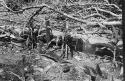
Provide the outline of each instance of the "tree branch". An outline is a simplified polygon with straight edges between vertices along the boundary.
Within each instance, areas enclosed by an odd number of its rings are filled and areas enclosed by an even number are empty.
[[[71,15],[69,15],[63,12],[53,9],[53,8],[45,4],[42,5],[36,6],[39,7],[39,8],[44,6],[44,7],[47,7],[48,9],[53,10],[54,12],[56,12],[67,17],[67,18],[72,19],[79,22],[84,23],[84,24],[96,24],[96,23],[104,23],[104,24],[110,24],[106,22],[106,23],[103,22],[90,22],[82,19],[79,19],[71,16]],[[112,12],[107,12],[117,16],[120,16],[113,13]],[[118,22],[116,24],[120,24],[120,22]],[[112,23],[112,24],[115,24],[115,23]],[[111,22],[110,23],[111,23]]]
[[[24,81],[24,79],[18,75],[11,71],[6,71],[11,74],[12,74],[17,77],[22,81]]]
[[[4,12],[2,13],[7,12],[9,11],[7,11],[0,11],[0,13]]]
[[[43,5],[42,6],[37,8],[40,8],[32,15],[31,16],[28,21],[27,24],[27,25],[31,22],[32,22],[34,16],[38,15],[41,10],[45,7],[47,6]],[[32,28],[31,25],[30,27]]]
[[[104,10],[99,8],[97,8],[97,10],[105,12],[111,14],[112,16],[119,17],[123,15],[119,15],[112,13],[114,12]]]
[[[108,4],[96,3],[88,3],[84,4],[79,6],[81,6],[92,5],[93,6],[94,5],[98,5],[96,6],[101,5],[113,6],[115,7],[120,11],[122,11],[122,9],[120,9],[117,5],[113,4]]]
[[[10,20],[4,19],[0,19],[2,21],[8,22],[11,23],[22,24],[23,22],[27,22],[26,21],[18,22]]]
[[[104,19],[108,19],[106,17],[98,13],[96,13],[83,17],[83,19],[87,19],[91,17],[98,16]]]
[[[4,0],[1,0],[1,5],[9,11],[13,12],[13,10],[8,7],[7,6]]]
[[[86,10],[91,10],[91,9],[95,9],[96,10],[96,13],[91,14],[84,17],[83,17],[84,15],[82,15],[82,11],[80,11],[75,14],[80,14],[80,16],[82,16],[82,19],[87,19],[91,17],[94,17],[94,16],[100,16],[101,18],[103,18],[103,19],[108,19],[104,16],[99,13],[99,14],[97,8],[94,7],[88,8]],[[86,13],[86,12],[85,12]],[[81,14],[80,13],[81,13]]]
[[[48,5],[44,4],[40,5],[38,5],[34,7],[31,7],[25,8],[19,11],[12,11],[13,13],[17,13],[22,12],[29,9],[36,8],[40,8],[40,10],[39,10],[34,14],[31,16],[33,17],[30,17],[29,21],[30,20],[36,15],[37,15],[37,13],[41,11],[44,7],[46,7],[51,10],[53,10],[53,11],[65,16],[66,17],[70,19],[72,19],[79,22],[86,24],[92,24],[101,23],[108,24],[108,26],[111,22],[110,23],[106,22],[94,22],[88,21],[81,19],[76,18],[63,12],[59,11],[54,9]],[[109,11],[108,11],[101,9],[97,9],[104,12],[109,13],[115,16],[119,17],[119,15],[117,15]],[[119,24],[120,24],[120,22],[114,23],[114,22],[111,24],[116,24],[114,25]],[[108,3],[107,5],[109,5]],[[110,5],[112,5],[111,3]],[[103,5],[104,5],[104,4],[103,3]]]
[[[121,25],[123,23],[120,21],[106,21],[101,23],[105,24],[103,25]]]

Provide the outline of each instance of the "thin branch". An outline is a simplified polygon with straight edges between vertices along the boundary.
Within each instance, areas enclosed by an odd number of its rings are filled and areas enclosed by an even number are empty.
[[[15,14],[12,13],[8,13],[10,14],[5,14],[1,15],[2,17],[9,16],[13,16]]]
[[[119,17],[123,15],[119,15],[112,13],[114,12],[104,10],[104,9],[97,8],[97,10],[105,12],[111,14],[113,16]]]
[[[98,12],[97,8],[93,7],[89,8],[86,9],[88,10],[89,9],[93,9],[94,8],[95,9],[97,13],[95,13],[88,15],[84,17],[81,18],[83,19],[87,19],[91,17],[98,16],[99,16],[104,19],[108,19],[106,17],[98,13]],[[79,13],[82,13],[82,11],[75,13],[78,14],[83,15]]]
[[[40,8],[33,14],[31,16],[28,21],[26,25],[28,25],[30,24],[35,16],[39,14],[40,11],[45,7],[47,7],[43,5],[42,7],[38,7]],[[29,29],[31,28],[32,30],[33,28],[31,25]],[[28,27],[29,27],[29,26],[28,26]]]
[[[116,7],[119,11],[122,11],[122,9],[120,9],[117,5],[113,4],[109,4],[97,3],[87,3],[79,6],[91,5],[93,6],[94,5],[103,5],[112,6]]]
[[[4,12],[2,13],[6,12],[10,12],[8,11],[0,11],[0,13]]]
[[[40,8],[40,6],[36,6],[34,7],[30,7],[24,8],[18,11],[13,11],[16,13],[23,12],[30,9],[36,8]],[[44,6],[43,4],[41,7]]]
[[[4,21],[10,23],[20,24],[20,26],[23,22],[27,22],[26,21],[18,22],[10,20],[4,19],[0,19],[0,21]]]
[[[109,4],[109,1],[107,0],[103,0],[106,2]]]
[[[22,9],[18,11],[14,11],[8,7],[7,6],[5,2],[3,1],[1,5],[4,5],[2,6],[8,10],[8,12],[17,13],[22,13],[26,10],[32,9],[35,8],[41,8],[36,6],[34,7],[29,7]],[[3,12],[7,12],[5,11],[0,11]]]
[[[22,81],[24,81],[23,78],[11,71],[6,71],[11,74],[12,74],[17,77]]]
[[[38,7],[39,7],[39,8],[44,6],[45,7],[49,8],[49,9],[54,11],[62,15],[66,16],[66,17],[77,21],[85,24],[95,24],[99,22],[91,22],[81,19],[80,19],[73,17],[72,16],[60,11],[56,10],[49,6],[45,4],[41,6],[36,6]],[[117,16],[120,16],[118,15],[117,15],[111,12],[107,11],[107,12]],[[115,23],[117,24],[118,23],[119,25],[119,22]],[[108,22],[105,23],[106,25],[107,23]],[[105,10],[104,9],[104,11],[105,11]],[[100,21],[100,23],[101,23],[101,22]],[[109,24],[110,23],[108,23],[108,24]],[[114,24],[114,23],[113,22],[113,24]]]
[[[107,25],[121,25],[122,23],[122,21],[105,21],[103,22],[102,23],[102,24]]]
[[[49,6],[45,4],[41,5],[40,5],[34,8],[41,8],[40,12],[44,7],[48,7],[47,8],[56,12],[67,17],[71,19],[76,20],[78,21],[86,24],[86,21],[81,20],[83,19],[78,19],[67,14],[60,11],[56,10]],[[33,15],[32,16],[29,20],[32,20],[30,19],[37,15],[37,13],[36,13]],[[29,9],[33,8],[34,7],[30,7],[28,8],[27,8],[24,10]],[[19,12],[21,11],[16,11]]]
[[[45,6],[48,8],[58,13],[67,17],[68,18],[81,22],[81,23],[85,23],[86,25],[86,21],[84,21],[81,19],[76,18],[69,15],[65,13],[54,9],[49,6]]]
[[[84,12],[84,13],[87,13],[87,11],[92,10],[92,9],[95,9],[95,7],[90,7],[90,8],[83,9],[78,11],[78,12],[75,13],[75,14],[79,14]],[[74,14],[74,13],[73,13]]]
[[[9,8],[6,4],[4,0],[1,2],[1,5],[8,10],[12,12],[13,12],[13,10]]]
[[[12,11],[13,13],[17,13],[22,12],[29,9],[35,8],[39,8],[43,9],[45,7],[49,8],[50,10],[54,10],[53,11],[65,16],[70,19],[72,19],[79,22],[86,24],[95,24],[100,22],[91,22],[81,19],[80,19],[73,17],[72,16],[60,11],[54,9],[48,5],[44,4],[41,5],[37,5],[39,6],[25,8],[19,11]],[[104,10],[102,9],[98,9],[98,10],[109,13],[115,16],[119,17],[119,15],[117,15],[109,11]],[[32,18],[36,15],[38,14],[33,14],[35,15],[31,15],[33,16],[29,19],[31,20],[31,18]],[[110,24],[108,22],[104,23],[107,24],[107,23]],[[105,22],[101,22],[99,23],[103,23]],[[104,5],[104,4],[103,3],[103,5]],[[111,5],[111,4],[110,3],[110,5]],[[41,10],[40,9],[40,11],[41,11]],[[118,23],[119,25],[119,22]]]
[[[118,10],[122,12],[122,8],[121,10],[117,5],[113,4],[107,4],[115,7],[118,9],[120,9]]]
[[[94,13],[94,14],[89,15],[82,18],[83,19],[87,19],[91,17],[98,16],[99,16],[104,19],[108,19],[106,17],[98,13]]]

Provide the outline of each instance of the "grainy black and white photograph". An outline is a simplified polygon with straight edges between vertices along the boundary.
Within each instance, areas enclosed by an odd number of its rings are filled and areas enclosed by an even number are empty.
[[[0,81],[123,81],[123,43],[122,18],[122,0],[0,0]]]

